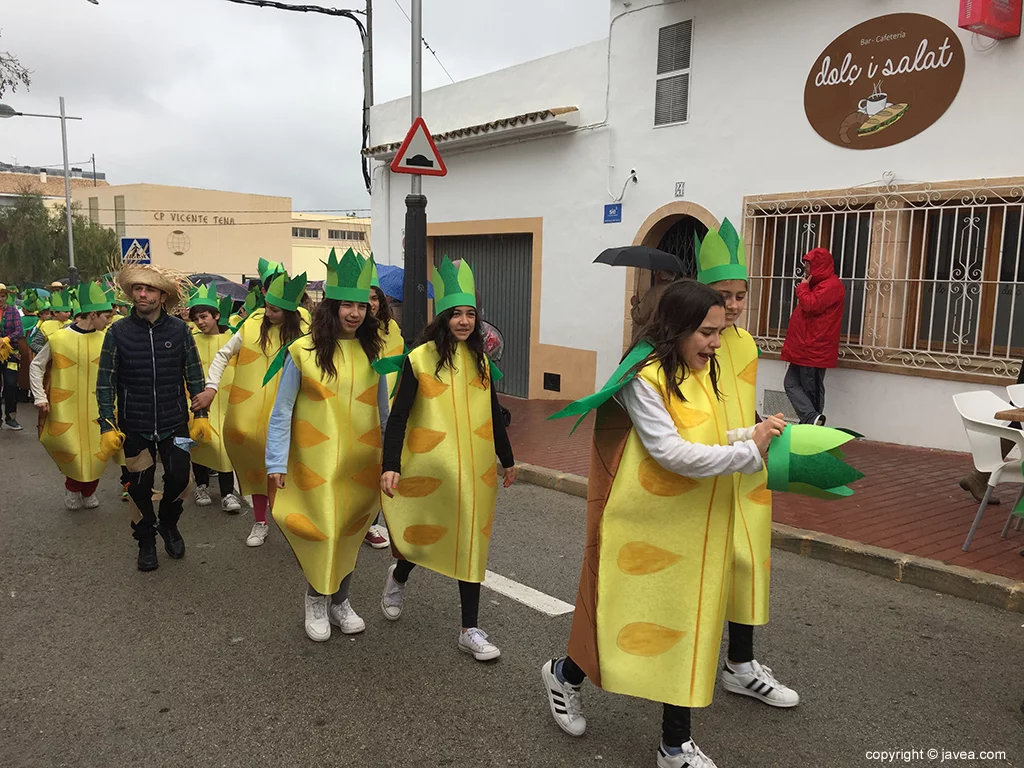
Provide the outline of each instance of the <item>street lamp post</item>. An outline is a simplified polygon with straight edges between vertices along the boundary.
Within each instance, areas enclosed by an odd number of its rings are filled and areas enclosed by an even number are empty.
[[[412,175],[410,194],[406,198],[406,225],[403,297],[403,335],[408,345],[412,348],[427,323],[428,276],[429,270],[427,260],[427,220],[426,213],[427,199],[422,192],[422,176]],[[422,0],[411,0],[411,112],[412,124],[422,115]]]
[[[54,115],[18,112],[7,104],[0,104],[0,119],[15,117],[31,117],[61,120],[64,173],[67,231],[69,255],[69,284],[73,286],[78,284],[78,271],[75,264],[73,234],[73,220],[71,202],[71,192],[66,123],[69,120],[79,120],[83,118],[66,115],[64,98],[63,95],[60,99],[60,115]]]

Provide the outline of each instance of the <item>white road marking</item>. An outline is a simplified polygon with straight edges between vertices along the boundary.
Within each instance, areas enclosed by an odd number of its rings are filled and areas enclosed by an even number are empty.
[[[488,570],[485,575],[483,586],[512,599],[549,616],[560,616],[574,611],[574,606],[556,598],[514,581]]]

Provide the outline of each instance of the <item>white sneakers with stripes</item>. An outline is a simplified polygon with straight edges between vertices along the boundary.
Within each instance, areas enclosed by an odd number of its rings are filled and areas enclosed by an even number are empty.
[[[771,669],[754,660],[749,663],[749,671],[745,669],[746,665],[738,665],[739,669],[733,669],[727,661],[721,673],[721,681],[724,688],[730,692],[755,698],[770,706],[784,708],[796,707],[799,703],[799,697],[797,693],[775,679]]]
[[[716,768],[715,763],[697,747],[694,741],[690,740],[683,744],[680,752],[676,754],[669,754],[664,746],[659,747],[657,761],[658,768]]]
[[[555,671],[559,659],[553,659],[544,663],[541,671],[551,713],[557,725],[566,733],[575,737],[583,736],[586,728],[586,720],[582,713],[582,699],[580,687],[559,681]]]

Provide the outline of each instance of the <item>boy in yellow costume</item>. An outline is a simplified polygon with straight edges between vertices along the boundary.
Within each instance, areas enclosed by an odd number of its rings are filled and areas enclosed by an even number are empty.
[[[69,290],[53,291],[49,299],[51,311],[51,318],[40,323],[39,328],[40,332],[47,338],[57,331],[65,327],[70,321],[72,306],[72,299]]]
[[[724,301],[718,293],[698,283],[683,280],[666,288],[653,319],[602,391],[567,408],[555,416],[580,415],[598,407],[588,486],[587,547],[567,656],[544,663],[541,671],[552,715],[564,732],[580,737],[585,730],[579,687],[586,676],[607,690],[664,703],[662,742],[657,754],[658,768],[714,768],[714,763],[691,741],[690,708],[710,705],[716,675],[721,629],[729,594],[733,563],[733,473],[759,473],[772,436],[781,434],[785,422],[775,416],[752,429],[729,431],[718,385],[717,353],[726,324]]]
[[[41,426],[40,441],[65,477],[65,506],[68,510],[93,509],[100,505],[95,492],[108,461],[101,453],[98,403],[96,397],[98,361],[103,343],[104,332],[112,315],[113,290],[105,291],[99,283],[91,283],[82,287],[80,294],[83,301],[72,324],[67,328],[54,331],[30,365],[30,381],[35,406],[45,418]],[[45,385],[47,371],[50,379]]]
[[[799,704],[799,694],[775,679],[771,669],[762,665],[753,656],[753,627],[767,624],[769,616],[769,595],[771,544],[771,493],[767,488],[767,468],[754,474],[734,476],[734,538],[735,554],[732,585],[727,612],[729,635],[728,656],[721,674],[722,686],[731,692],[755,698],[771,706],[789,708]],[[743,242],[731,222],[725,218],[718,232],[710,230],[703,241],[696,240],[698,281],[718,291],[725,301],[727,327],[721,338],[722,346],[716,356],[720,366],[719,388],[722,392],[728,430],[750,428],[756,425],[758,349],[752,336],[736,324],[746,307],[748,276]]]
[[[234,365],[233,382],[224,390],[227,402],[223,431],[228,455],[237,474],[240,493],[252,496],[254,523],[246,542],[249,547],[261,547],[269,533],[267,516],[269,501],[265,463],[266,431],[277,390],[277,377],[264,386],[264,378],[272,362],[282,349],[307,331],[308,326],[301,316],[298,303],[307,283],[305,273],[292,279],[282,271],[271,276],[265,298],[266,306],[251,313],[241,325],[238,331],[217,353],[207,372],[206,389],[197,399],[200,408],[210,407],[221,385],[221,381],[229,365]]]
[[[380,508],[381,419],[387,412],[387,390],[382,378],[371,367],[383,348],[376,320],[368,310],[372,263],[359,264],[353,253],[346,254],[339,263],[333,251],[329,259],[324,301],[315,310],[310,334],[292,343],[286,350],[267,437],[266,464],[272,492],[276,489],[272,513],[301,566],[308,585],[305,597],[305,630],[309,639],[320,642],[330,639],[332,623],[344,634],[362,633],[366,624],[350,606],[349,587],[363,537]]]
[[[194,495],[197,506],[208,506],[212,504],[209,489],[211,470],[217,472],[223,512],[236,513],[241,510],[241,501],[235,494],[233,469],[226,448],[224,438],[224,422],[227,403],[222,399],[215,399],[209,408],[209,418],[213,431],[212,439],[208,443],[197,445],[191,449],[192,466],[196,484]],[[188,300],[189,320],[197,326],[193,335],[204,370],[208,370],[217,352],[231,340],[232,334],[220,324],[222,318],[227,318],[232,304],[230,297],[218,300],[215,281],[207,286],[198,286]],[[220,380],[221,387],[230,387],[235,369],[229,366]]]
[[[478,626],[480,584],[484,580],[497,493],[496,453],[504,469],[504,486],[509,487],[516,478],[514,459],[493,385],[497,374],[483,350],[483,338],[476,320],[476,299],[473,273],[465,261],[457,269],[446,256],[433,276],[436,315],[400,368],[401,377],[386,428],[381,488],[386,495],[383,506],[394,550],[403,558],[389,569],[381,604],[385,617],[393,621],[402,616],[407,578],[415,565],[421,565],[458,580],[462,609],[462,628],[458,640],[458,648],[481,662],[497,658],[501,652]],[[392,357],[376,366],[383,373],[399,370]]]

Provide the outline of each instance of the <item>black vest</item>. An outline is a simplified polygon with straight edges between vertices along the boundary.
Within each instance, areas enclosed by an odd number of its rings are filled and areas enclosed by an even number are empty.
[[[191,333],[183,320],[163,312],[153,325],[133,313],[107,330],[108,336],[113,336],[116,346],[116,381],[118,421],[121,430],[127,433],[158,434],[170,432],[188,423],[189,409],[185,386],[186,356],[186,339]]]

